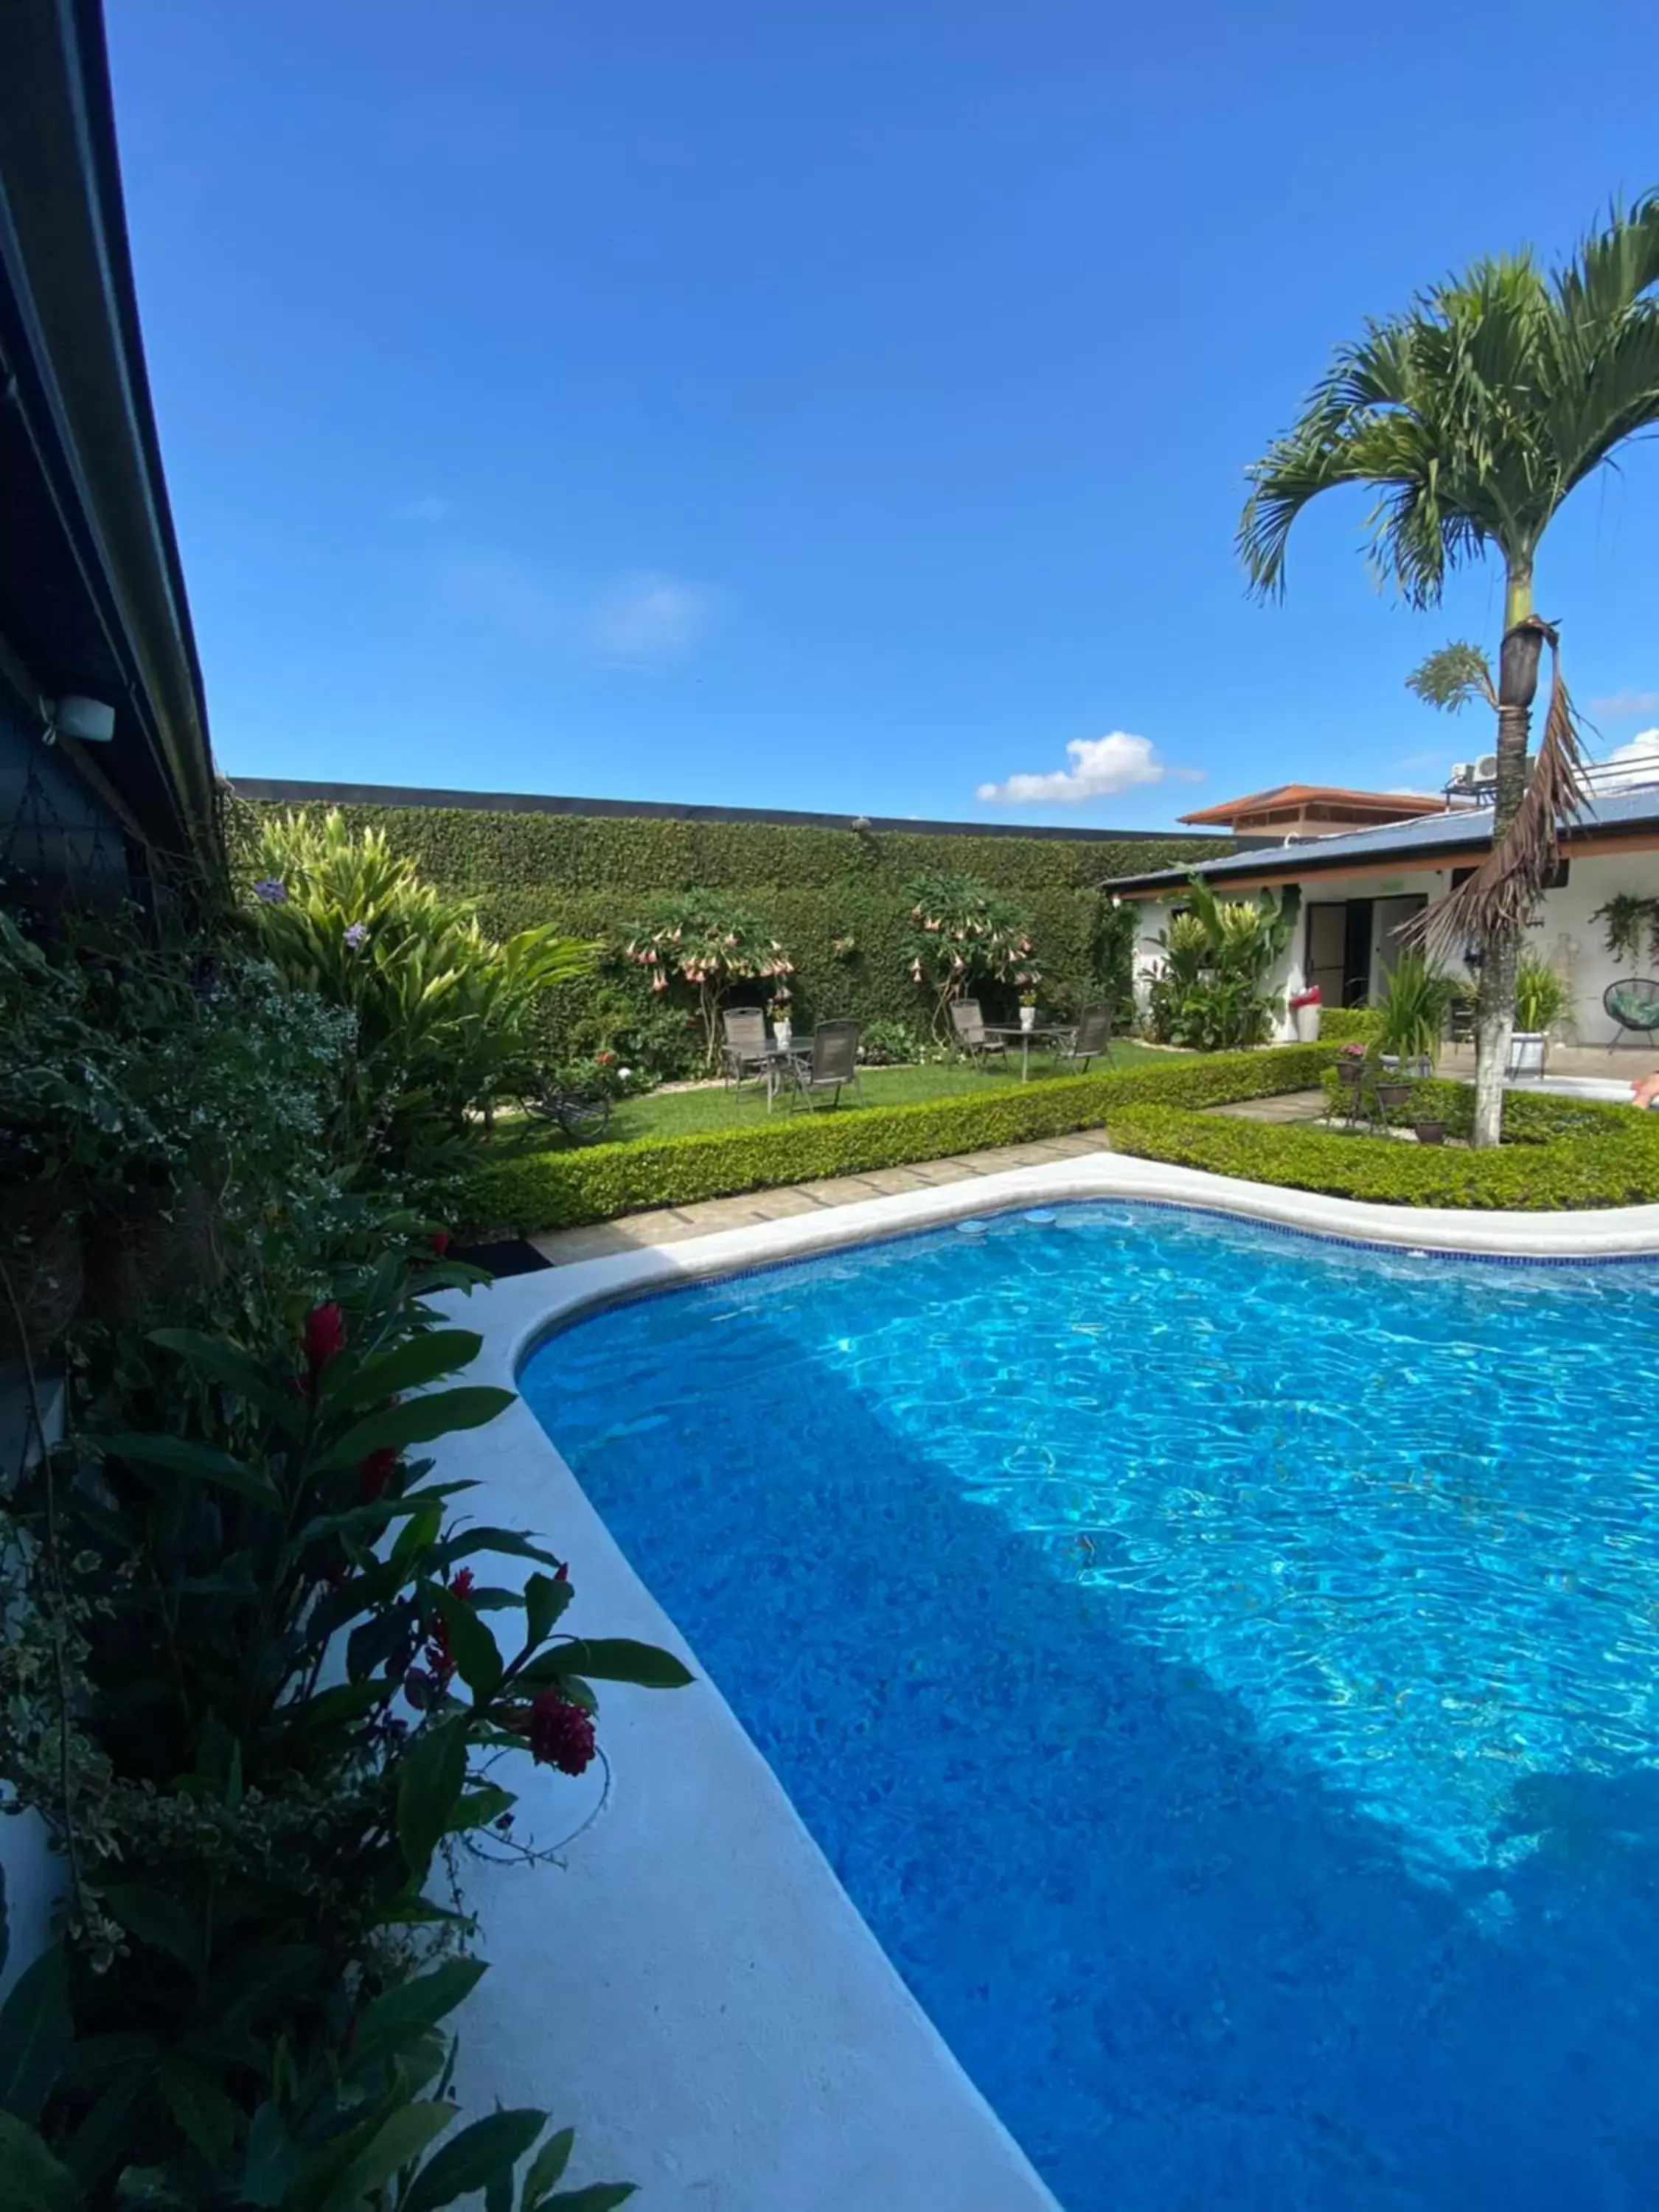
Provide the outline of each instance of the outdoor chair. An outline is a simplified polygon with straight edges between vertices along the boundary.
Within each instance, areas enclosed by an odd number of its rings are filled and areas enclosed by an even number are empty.
[[[825,1096],[831,1108],[837,1103],[843,1087],[853,1090],[861,1102],[864,1096],[859,1078],[857,1060],[860,1024],[848,1019],[819,1023],[815,1029],[810,1054],[792,1055],[786,1065],[785,1078],[792,1106],[798,1102],[813,1108]]]
[[[1093,1057],[1109,1058],[1113,1014],[1109,1006],[1096,1006],[1084,1011],[1068,1044],[1055,1055],[1066,1066],[1085,1073]]]
[[[1614,1050],[1626,1030],[1644,1039],[1659,1033],[1659,981],[1651,979],[1632,978],[1616,981],[1603,993],[1603,1008],[1619,1026],[1608,1049]]]
[[[764,1013],[758,1008],[737,1008],[723,1012],[722,1068],[726,1081],[738,1087],[747,1077],[761,1078],[768,1073],[771,1054],[767,1036]]]
[[[979,1001],[972,999],[960,999],[952,1002],[950,1011],[957,1043],[966,1056],[981,1063],[992,1056],[1003,1054],[1007,1048],[1005,1038],[987,1033]]]

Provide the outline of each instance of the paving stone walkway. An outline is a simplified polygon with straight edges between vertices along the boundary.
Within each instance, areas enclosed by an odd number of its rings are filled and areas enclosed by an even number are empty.
[[[962,1182],[1021,1167],[1081,1156],[1107,1149],[1103,1132],[1094,1131],[751,1193],[738,1196],[641,1212],[599,1224],[540,1235],[528,1240],[555,1266],[767,1222],[868,1200]]]

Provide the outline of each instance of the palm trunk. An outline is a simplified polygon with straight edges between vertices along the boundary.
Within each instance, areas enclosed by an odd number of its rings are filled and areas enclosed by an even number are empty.
[[[1535,696],[1542,641],[1537,629],[1522,626],[1533,611],[1531,568],[1511,564],[1506,578],[1505,630],[1501,650],[1498,691],[1498,765],[1493,830],[1494,843],[1503,836],[1518,810],[1525,793],[1531,707]],[[1477,1007],[1475,1096],[1472,1140],[1475,1146],[1496,1146],[1501,1141],[1504,1082],[1514,1024],[1520,930],[1507,927],[1492,932],[1483,945]]]

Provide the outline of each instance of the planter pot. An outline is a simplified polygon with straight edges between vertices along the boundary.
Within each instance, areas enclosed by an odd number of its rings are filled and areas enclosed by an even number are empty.
[[[1407,1103],[1410,1097],[1410,1086],[1404,1082],[1393,1081],[1379,1083],[1377,1086],[1377,1097],[1382,1106],[1386,1109],[1396,1109]]]
[[[49,1355],[81,1310],[83,1289],[83,1264],[80,1224],[64,1212],[59,1195],[48,1185],[0,1186],[0,1250],[11,1293],[0,1291],[0,1366],[21,1360],[26,1351],[32,1362]],[[23,1322],[20,1334],[14,1296]]]
[[[1025,1031],[1032,1030],[1036,1024],[1037,1009],[1034,1006],[1022,1006],[1019,1010],[1020,1028]]]
[[[1544,1074],[1547,1038],[1547,1033],[1516,1030],[1511,1036],[1507,1072],[1512,1077],[1540,1077]]]
[[[1292,1012],[1292,1019],[1297,1042],[1304,1044],[1315,1043],[1319,1040],[1322,1007],[1316,1004],[1296,1007]]]
[[[789,1049],[793,1037],[792,1025],[787,1022],[776,1022],[774,1025],[775,1040],[779,1048],[786,1051]]]
[[[1418,1143],[1425,1145],[1441,1146],[1445,1142],[1446,1127],[1443,1121],[1425,1121],[1416,1125],[1415,1133]]]

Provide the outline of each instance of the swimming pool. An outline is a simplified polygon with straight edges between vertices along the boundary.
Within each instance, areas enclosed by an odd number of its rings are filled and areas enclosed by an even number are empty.
[[[1494,1265],[1355,1248],[1196,1214],[1110,1200],[869,1246],[603,1310],[550,1338],[525,1364],[523,1393],[781,1777],[850,1893],[961,2059],[1072,2211],[1646,2206],[1659,2186],[1659,1277],[1652,1265]]]

